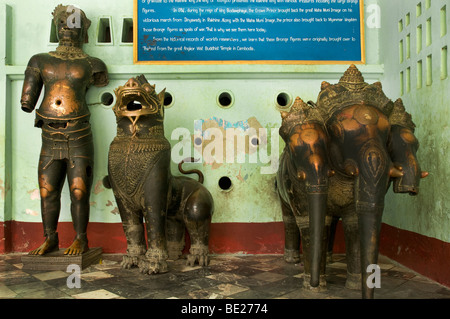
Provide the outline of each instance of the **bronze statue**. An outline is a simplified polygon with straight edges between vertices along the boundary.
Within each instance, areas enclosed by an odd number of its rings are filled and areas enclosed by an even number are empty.
[[[379,82],[369,85],[355,65],[351,65],[337,84],[333,85],[323,81],[317,103],[309,102],[320,114],[327,133],[327,147],[329,158],[322,152],[317,154],[316,162],[327,163],[335,174],[331,174],[325,170],[321,170],[321,179],[328,179],[328,189],[323,188],[324,195],[327,199],[327,215],[323,231],[329,238],[328,246],[332,244],[336,222],[341,217],[344,231],[347,262],[347,288],[362,289],[362,298],[374,298],[374,289],[366,285],[369,274],[366,267],[378,262],[379,235],[384,207],[384,198],[391,182],[394,182],[394,192],[408,192],[413,195],[418,194],[420,178],[426,176],[427,172],[421,172],[416,156],[418,143],[413,134],[415,128],[409,116],[406,112],[400,99],[394,103],[386,97]],[[322,237],[301,238],[310,242],[306,244],[302,241],[306,256],[312,252],[311,247],[325,248]],[[320,261],[311,265],[310,273],[324,275],[326,261],[322,250]],[[305,190],[298,186],[293,186],[299,189],[307,203],[302,204],[307,207],[319,206],[321,201],[304,196]],[[290,159],[299,165],[299,156]],[[310,208],[310,218],[315,215]]]
[[[380,82],[370,85],[364,82],[362,75],[353,64],[345,73],[337,85],[332,85],[324,82],[318,98],[317,107],[323,112],[330,140],[330,156],[332,167],[336,170],[336,175],[330,179],[329,202],[329,214],[341,217],[344,228],[347,262],[347,278],[346,287],[351,288],[358,288],[363,284],[363,297],[372,297],[373,289],[367,288],[366,281],[368,274],[366,270],[368,265],[377,263],[379,234],[382,214],[384,209],[384,199],[391,175],[402,173],[395,169],[390,159],[387,148],[387,144],[390,132],[389,116],[394,104],[383,94]]]
[[[43,101],[36,111],[35,126],[42,129],[42,145],[38,168],[39,183],[41,200],[41,211],[45,238],[44,244],[28,253],[32,255],[41,255],[59,249],[57,227],[60,211],[60,195],[67,175],[70,190],[71,206],[71,214],[76,235],[72,244],[64,251],[65,255],[78,255],[88,250],[88,241],[86,233],[89,219],[89,199],[93,176],[94,154],[93,140],[89,121],[90,113],[85,100],[86,91],[92,85],[101,87],[108,85],[108,75],[106,66],[102,61],[83,52],[82,47],[87,38],[87,32],[91,22],[81,10],[77,10],[70,6],[57,5],[53,13],[53,21],[56,26],[59,42],[56,51],[34,55],[30,60],[26,69],[21,100],[21,110],[30,113],[35,109],[43,86],[45,88]],[[68,18],[79,13],[79,25],[74,26]]]
[[[324,82],[316,105],[326,119],[326,125],[330,140],[330,156],[336,175],[331,178],[328,199],[329,214],[342,218],[344,230],[348,269],[347,288],[362,288],[362,298],[374,298],[374,289],[367,285],[368,276],[367,267],[378,262],[379,239],[385,195],[392,181],[395,185],[402,181],[408,181],[409,185],[405,190],[414,194],[418,193],[420,178],[427,176],[425,171],[422,175],[416,156],[418,146],[411,130],[413,125],[412,120],[398,100],[395,104],[384,95],[381,83],[367,84],[356,66],[351,65],[336,86]],[[400,137],[397,137],[402,129],[409,131]],[[411,143],[403,143],[405,139]],[[406,155],[408,160],[402,160]],[[393,191],[397,191],[396,185]]]
[[[328,165],[328,139],[321,115],[317,110],[297,98],[290,112],[282,112],[282,125],[280,129],[280,134],[286,145],[280,159],[279,169],[277,175],[277,187],[281,203],[285,232],[285,261],[290,262],[300,262],[299,250],[301,237],[304,254],[304,284],[305,288],[324,286],[325,262],[324,264],[327,233],[325,226],[328,185],[328,177],[333,174]]]
[[[394,108],[389,118],[391,125],[391,131],[388,148],[391,159],[395,167],[402,171],[403,175],[392,179],[393,185],[393,191],[396,193],[407,193],[413,196],[417,195],[419,192],[420,179],[427,177],[428,171],[422,171],[416,155],[419,147],[419,142],[414,134],[415,130],[415,125],[410,114],[405,109],[402,99],[398,99],[394,104]]]
[[[110,146],[108,161],[108,176],[104,180],[104,185],[113,190],[119,210],[127,242],[127,254],[123,257],[122,268],[138,266],[142,273],[160,273],[168,271],[167,258],[179,258],[185,245],[185,227],[191,239],[190,255],[188,257],[188,264],[193,266],[196,261],[201,265],[207,265],[209,261],[209,229],[214,206],[212,196],[202,184],[204,175],[198,170],[184,171],[181,166],[183,162],[179,164],[179,170],[184,174],[195,173],[199,174],[199,182],[183,176],[178,177],[172,176],[170,169],[171,149],[169,142],[164,135],[164,113],[163,102],[165,91],[156,94],[155,87],[149,84],[144,75],[129,79],[126,84],[115,89],[116,103],[113,109],[117,119],[117,134]]]

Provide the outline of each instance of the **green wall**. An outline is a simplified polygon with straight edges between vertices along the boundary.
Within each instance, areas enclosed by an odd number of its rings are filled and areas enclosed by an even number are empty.
[[[107,156],[109,145],[115,134],[115,119],[111,107],[100,103],[103,92],[112,93],[117,86],[122,85],[131,77],[142,74],[161,91],[164,87],[173,97],[173,103],[166,110],[165,130],[168,140],[176,128],[185,128],[194,134],[194,120],[203,120],[209,125],[225,124],[236,127],[257,126],[268,130],[279,127],[281,120],[276,99],[279,93],[286,93],[292,100],[299,96],[306,101],[316,99],[322,81],[336,83],[348,66],[344,65],[149,65],[132,65],[133,49],[131,43],[121,43],[123,20],[133,16],[133,1],[116,0],[106,2],[81,0],[71,2],[84,10],[92,22],[89,32],[89,43],[84,46],[86,52],[105,61],[110,73],[110,84],[104,88],[90,88],[87,98],[92,114],[91,120],[95,141],[95,178],[91,198],[91,222],[120,223],[112,191],[103,188],[100,181],[107,173]],[[50,42],[51,13],[60,0],[40,2],[28,0],[14,1],[0,0],[0,51],[2,58],[0,65],[0,221],[41,222],[37,178],[37,165],[40,146],[40,130],[33,127],[34,115],[21,112],[19,103],[25,67],[32,54],[54,50],[56,44]],[[405,102],[418,127],[417,133],[422,145],[419,154],[423,167],[431,172],[430,177],[423,181],[421,194],[416,198],[388,194],[385,221],[394,226],[449,241],[447,207],[445,196],[447,186],[444,178],[448,159],[445,155],[447,145],[445,116],[437,112],[447,112],[445,102],[448,95],[448,80],[437,79],[430,87],[423,87],[422,91],[404,93]],[[219,165],[189,164],[193,168],[199,168],[205,173],[205,184],[214,196],[217,208],[212,222],[262,222],[281,221],[281,213],[274,187],[274,174],[261,174],[261,167],[267,167],[266,163],[249,163],[248,158],[245,162]],[[367,17],[373,18],[373,4],[381,3],[381,29],[366,26],[366,65],[358,66],[368,82],[382,81],[388,96],[394,99],[400,96],[397,29],[400,8],[406,3],[414,7],[411,1],[374,1],[366,1]],[[112,26],[112,44],[97,43],[99,18],[109,18]],[[218,93],[229,91],[233,97],[233,105],[225,110],[217,104]],[[70,221],[68,187],[64,187],[61,221]],[[228,176],[234,185],[230,191],[221,190],[217,181],[223,176]],[[284,145],[278,140],[280,153]],[[176,146],[179,140],[172,140],[172,145]],[[433,71],[434,76],[439,77],[439,71]],[[176,174],[176,166],[174,162],[172,171]],[[269,155],[274,148],[269,144]]]
[[[450,192],[450,184],[448,180],[450,165],[449,149],[450,143],[450,113],[450,81],[447,74],[448,56],[444,55],[450,42],[450,4],[447,0],[387,1],[380,1],[382,10],[382,25],[381,34],[389,34],[389,37],[380,36],[380,59],[384,62],[385,74],[382,81],[387,95],[393,99],[401,97],[407,110],[411,113],[416,126],[416,135],[420,142],[418,157],[423,170],[429,171],[430,175],[421,181],[420,195],[414,197],[388,192],[384,217],[384,222],[396,227],[408,230],[445,241],[450,243],[450,201],[448,197]],[[402,40],[403,58],[400,58],[400,44]],[[416,36],[422,28],[422,38]],[[431,60],[431,65],[426,62]]]

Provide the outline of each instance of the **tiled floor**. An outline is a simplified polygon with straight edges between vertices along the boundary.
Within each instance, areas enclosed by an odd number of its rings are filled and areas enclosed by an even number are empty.
[[[0,255],[0,298],[5,299],[171,299],[288,299],[360,299],[360,292],[344,288],[346,273],[345,255],[335,255],[332,263],[328,265],[327,276],[327,291],[318,293],[302,289],[302,264],[287,264],[281,255],[213,255],[209,267],[187,267],[184,259],[169,262],[170,272],[164,274],[152,275],[141,274],[137,268],[128,270],[120,268],[121,254],[103,254],[101,263],[88,267],[81,272],[81,288],[68,288],[67,279],[70,274],[64,271],[50,271],[22,270],[21,254]],[[415,273],[381,256],[379,262],[381,269],[381,288],[376,290],[375,295],[376,299],[450,299],[450,290]]]

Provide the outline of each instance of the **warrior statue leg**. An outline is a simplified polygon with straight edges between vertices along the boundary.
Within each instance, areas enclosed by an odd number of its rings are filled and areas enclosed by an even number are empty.
[[[91,188],[93,179],[93,163],[89,158],[72,158],[68,165],[67,174],[69,183],[71,202],[71,213],[76,236],[74,241],[69,248],[65,250],[64,254],[69,255],[79,255],[88,250],[87,228],[89,220],[90,205],[89,201]]]
[[[43,255],[46,253],[59,249],[59,244],[57,231],[56,233],[60,211],[60,202],[61,192],[64,184],[66,171],[66,163],[61,160],[56,160],[54,161],[49,157],[41,155],[39,160],[38,171],[41,202],[41,212],[44,230],[44,235],[46,238],[43,244],[36,249],[32,250],[29,254],[34,255]]]

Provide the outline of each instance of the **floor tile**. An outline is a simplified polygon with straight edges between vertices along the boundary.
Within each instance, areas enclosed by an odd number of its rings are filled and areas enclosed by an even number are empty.
[[[246,277],[242,276],[229,272],[222,272],[218,273],[212,274],[206,277],[217,281],[224,282],[236,282]]]
[[[108,272],[100,271],[94,271],[96,272],[82,273],[81,275],[81,279],[87,281],[93,281],[98,279],[109,278],[113,277],[113,275],[106,273]]]
[[[51,271],[49,272],[39,273],[32,275],[35,277],[40,280],[44,281],[61,278],[67,278],[70,274],[66,272],[60,271]]]
[[[123,256],[119,254],[103,254],[101,263],[88,267],[81,272],[80,288],[68,287],[67,280],[69,274],[62,271],[21,270],[20,253],[11,255],[0,255],[0,299],[80,299],[84,298],[95,299],[247,299],[361,299],[361,291],[345,289],[345,284],[347,275],[345,255],[332,255],[332,263],[328,263],[326,275],[327,282],[326,289],[320,292],[314,292],[303,288],[303,262],[292,264],[286,263],[282,255],[211,255],[209,266],[203,267],[186,265],[186,258],[169,262],[169,272],[162,274],[150,275],[140,273],[138,268],[122,269],[120,264]],[[375,299],[450,299],[450,289],[434,282],[392,261],[381,255],[378,263],[381,269],[381,288],[375,290]]]
[[[31,292],[37,292],[37,291],[49,289],[52,286],[50,286],[44,282],[40,281],[35,281],[33,282],[25,283],[8,286],[11,290],[18,294],[22,294],[26,293],[27,294]]]
[[[252,276],[250,277],[255,278],[261,280],[267,281],[268,282],[272,282],[279,281],[287,277],[284,275],[279,274],[270,272],[261,272],[263,273],[259,273]]]
[[[84,293],[77,294],[72,296],[73,298],[78,299],[116,299],[121,297],[104,289],[98,289],[100,290],[96,290]]]
[[[16,298],[33,299],[71,299],[73,298],[69,295],[55,288],[51,287],[47,287],[47,288],[41,290],[31,291],[25,291],[17,295]]]
[[[18,294],[6,286],[2,284],[0,284],[0,297],[1,299],[6,298],[13,298]]]
[[[224,296],[228,296],[241,292],[248,290],[250,289],[247,287],[240,286],[227,283],[223,284],[221,284],[217,286],[212,288],[212,291],[215,291],[220,294]]]

